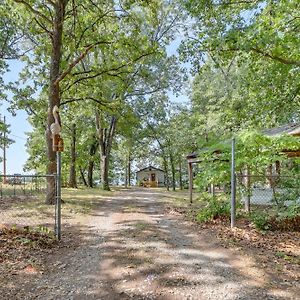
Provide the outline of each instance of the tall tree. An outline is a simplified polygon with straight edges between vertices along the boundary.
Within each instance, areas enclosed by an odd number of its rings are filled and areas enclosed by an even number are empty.
[[[220,85],[217,78],[221,79],[222,86],[220,91],[224,94],[217,100],[220,104],[222,100],[224,107],[231,106],[232,109],[227,111],[227,121],[234,120],[232,126],[236,128],[240,121],[240,125],[261,127],[266,126],[274,126],[287,122],[299,121],[299,111],[297,107],[299,100],[299,66],[300,58],[297,44],[299,39],[299,34],[297,30],[299,26],[299,19],[298,15],[299,7],[298,1],[290,1],[286,3],[282,1],[198,1],[190,0],[183,3],[195,22],[189,29],[187,37],[181,46],[182,57],[192,62],[194,73],[200,73],[203,89],[207,83],[210,91],[218,97],[218,92],[215,87]],[[213,87],[205,78],[204,74],[209,74],[209,78],[215,82]],[[280,107],[284,104],[286,108],[284,112]],[[198,93],[204,93],[200,87]],[[244,112],[244,119],[241,117]],[[200,86],[198,76],[197,81]]]
[[[7,3],[13,3],[21,4],[25,10],[20,10],[19,6],[15,5],[13,10],[19,13],[19,22],[27,25],[30,32],[30,43],[35,45],[34,49],[27,57],[28,67],[24,73],[34,79],[34,83],[40,84],[43,90],[48,89],[49,96],[47,101],[48,107],[46,130],[46,137],[48,153],[48,173],[53,173],[55,169],[55,154],[52,150],[52,142],[49,127],[53,121],[52,110],[55,105],[59,106],[64,98],[64,103],[89,100],[99,102],[103,98],[100,91],[94,96],[93,88],[100,78],[104,81],[109,77],[117,78],[126,74],[133,74],[136,70],[134,66],[137,62],[142,64],[145,57],[160,52],[160,47],[170,39],[171,34],[166,37],[176,22],[177,16],[173,17],[169,9],[164,9],[166,4],[164,1],[137,2],[121,2],[116,5],[113,1],[106,1],[99,3],[86,0],[80,2],[63,0],[47,1],[17,0],[7,0]],[[47,203],[54,203],[54,183],[49,180],[48,185]],[[74,92],[85,87],[84,82],[89,82],[90,91],[80,97]]]

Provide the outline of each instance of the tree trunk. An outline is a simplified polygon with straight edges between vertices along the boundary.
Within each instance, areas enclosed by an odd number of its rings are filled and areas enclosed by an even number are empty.
[[[130,188],[131,184],[131,156],[129,153],[128,162],[128,168],[127,166],[128,170],[128,185]]]
[[[94,188],[93,187],[93,176],[94,164],[94,160],[90,160],[88,164],[88,168],[87,183],[88,187]]]
[[[98,134],[100,154],[101,168],[101,181],[102,189],[105,190],[110,190],[109,183],[109,162],[111,150],[117,122],[117,118],[114,116],[111,117],[109,129],[103,127],[103,120],[101,120],[101,115],[100,117],[99,111],[96,111],[96,126]]]
[[[176,174],[174,159],[172,152],[170,150],[170,156],[169,154],[170,160],[171,169],[172,177],[172,188],[174,192],[176,188],[175,172]]]
[[[88,165],[88,186],[92,188],[93,186],[93,179],[94,163],[94,159],[97,149],[98,143],[96,140],[91,144],[89,154],[90,159]]]
[[[72,188],[77,188],[76,175],[76,124],[74,123],[72,124],[71,143],[71,160],[70,164],[69,181],[68,186]]]
[[[167,160],[164,154],[163,155],[163,165],[165,176],[165,184],[168,191],[169,191],[170,186],[168,172],[168,165]]]
[[[81,167],[79,168],[81,177],[83,182],[86,187],[88,186],[88,185],[85,178],[84,173],[84,172]]]
[[[182,175],[182,162],[180,158],[179,167],[179,178],[180,190],[183,190],[183,186]]]
[[[108,191],[110,190],[109,183],[109,178],[108,174],[109,168],[109,160],[107,156],[106,155],[102,155],[101,160],[101,186],[103,190],[107,190]]]
[[[131,156],[129,152],[128,155],[128,156],[126,160],[125,167],[125,187],[131,186]]]
[[[63,25],[64,21],[65,8],[67,1],[65,0],[60,0],[56,2],[54,13],[53,29],[52,42],[52,50],[50,62],[50,71],[49,94],[48,103],[47,126],[46,132],[47,154],[48,160],[47,173],[52,174],[56,173],[56,154],[52,148],[52,141],[50,129],[50,125],[54,122],[54,120],[52,112],[55,105],[59,106],[60,102],[60,93],[59,82],[56,82],[60,74],[60,69],[62,42]],[[54,178],[48,177],[47,180],[47,187],[46,204],[55,204],[55,182]]]
[[[125,164],[125,179],[124,184],[125,182],[125,188],[129,187],[128,186],[128,163],[126,159]]]

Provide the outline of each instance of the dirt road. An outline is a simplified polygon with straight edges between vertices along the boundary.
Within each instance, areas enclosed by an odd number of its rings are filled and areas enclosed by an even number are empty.
[[[13,283],[7,293],[0,295],[0,299],[146,299],[292,299],[300,299],[293,288],[288,286],[279,288],[265,272],[257,266],[250,256],[242,256],[236,252],[223,248],[213,236],[207,231],[198,230],[191,224],[178,215],[165,213],[164,204],[162,200],[165,194],[157,190],[147,189],[130,189],[118,192],[114,196],[99,203],[95,209],[75,227],[67,228],[71,233],[64,237],[66,242],[67,238],[77,239],[70,248],[63,247],[53,256],[49,257],[48,265],[43,274],[25,274],[23,282],[19,280],[19,285],[16,289]]]

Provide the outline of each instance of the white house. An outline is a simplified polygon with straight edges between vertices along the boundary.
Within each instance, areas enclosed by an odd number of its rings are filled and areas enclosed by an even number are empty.
[[[165,175],[164,171],[158,168],[152,166],[148,166],[148,167],[142,169],[136,172],[136,176],[137,182],[140,186],[151,187],[161,187],[165,186]]]

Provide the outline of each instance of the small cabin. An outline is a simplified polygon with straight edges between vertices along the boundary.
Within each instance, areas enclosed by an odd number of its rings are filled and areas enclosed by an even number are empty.
[[[142,169],[136,172],[136,177],[138,185],[146,187],[164,187],[165,185],[165,175],[164,171],[158,168],[152,166],[148,166],[148,167]]]

